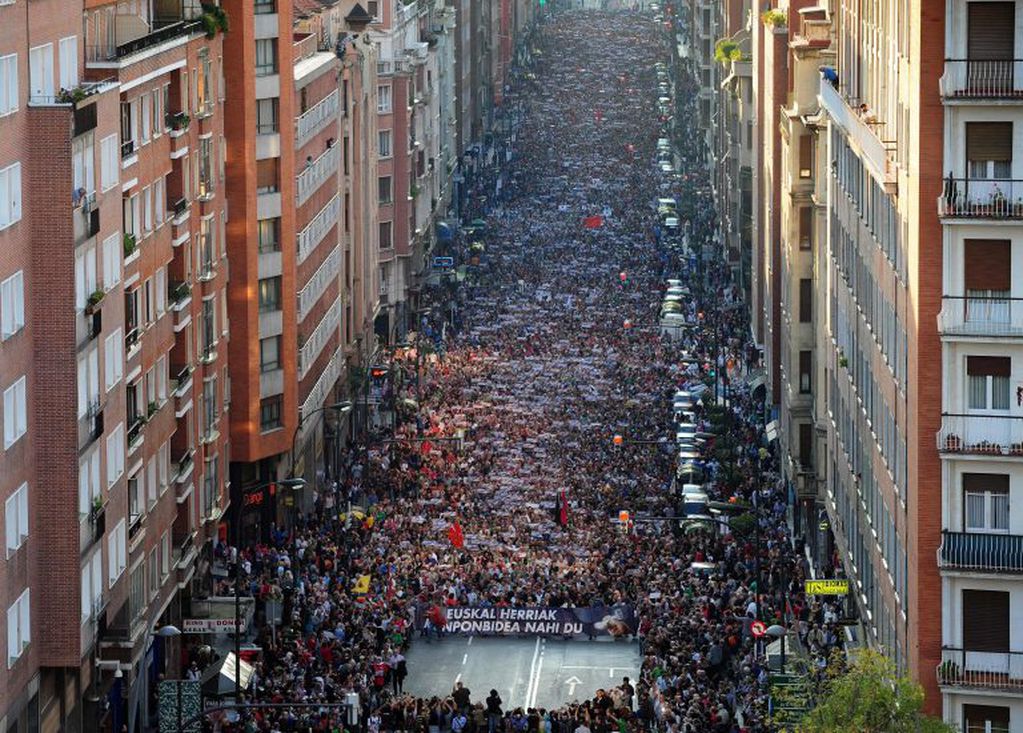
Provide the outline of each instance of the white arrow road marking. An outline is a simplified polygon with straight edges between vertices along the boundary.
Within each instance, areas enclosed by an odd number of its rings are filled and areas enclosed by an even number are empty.
[[[573,676],[565,680],[565,684],[569,684],[569,695],[570,697],[574,696],[577,685],[581,684],[582,680],[573,675]]]

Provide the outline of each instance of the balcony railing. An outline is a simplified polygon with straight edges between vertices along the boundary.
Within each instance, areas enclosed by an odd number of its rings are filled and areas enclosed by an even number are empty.
[[[944,296],[938,324],[940,333],[948,335],[1004,337],[1015,336],[1023,336],[1023,298],[960,296]]]
[[[942,647],[942,662],[936,667],[938,685],[989,689],[1016,690],[1023,688],[1023,652],[982,652],[949,647]]]
[[[1010,59],[996,60],[946,59],[944,74],[940,82],[940,89],[943,96],[949,98],[973,99],[1016,98],[1023,100],[1023,60]]]
[[[944,531],[938,553],[938,566],[943,569],[969,570],[981,572],[1016,573],[1023,572],[1023,535],[1018,535],[972,532],[954,532]]]
[[[115,45],[111,44],[90,45],[86,47],[86,60],[92,62],[109,62],[116,61],[182,36],[203,32],[204,28],[201,19],[190,19],[169,23],[146,34],[127,42]]]
[[[1023,180],[1014,179],[954,178],[945,178],[942,194],[938,201],[939,216],[949,218],[1016,219],[1023,218]]]
[[[937,447],[939,452],[987,455],[1007,455],[1023,457],[1023,416],[996,413],[988,414],[954,414],[944,413],[942,417],[941,428],[937,434]]]
[[[319,102],[314,105],[296,119],[295,148],[300,148],[315,134],[321,130],[331,120],[337,120],[340,106],[340,96],[338,91],[334,90]]]
[[[332,175],[337,176],[339,164],[339,146],[333,145],[313,161],[308,162],[304,170],[296,177],[296,204],[300,206],[305,203],[314,192]]]

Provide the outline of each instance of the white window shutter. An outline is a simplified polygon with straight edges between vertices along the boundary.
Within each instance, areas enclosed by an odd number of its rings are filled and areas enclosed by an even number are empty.
[[[18,604],[16,603],[7,610],[7,647],[8,667],[10,668],[20,654],[20,648],[18,630]]]
[[[19,536],[17,522],[17,497],[16,495],[9,498],[5,503],[5,540],[8,554],[18,548]]]
[[[31,621],[30,598],[30,590],[26,589],[19,602],[19,632],[22,650],[28,645],[31,639]]]

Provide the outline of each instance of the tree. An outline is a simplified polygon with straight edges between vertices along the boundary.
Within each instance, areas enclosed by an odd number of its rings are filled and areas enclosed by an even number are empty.
[[[845,733],[850,730],[865,733],[955,733],[956,729],[939,719],[925,715],[922,711],[924,696],[923,688],[909,678],[897,674],[892,661],[874,650],[861,650],[848,671],[826,680],[817,698],[820,703],[810,711],[796,729],[798,733]]]

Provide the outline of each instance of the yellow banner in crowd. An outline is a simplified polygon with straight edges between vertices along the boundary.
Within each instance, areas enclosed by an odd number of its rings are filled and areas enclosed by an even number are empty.
[[[846,579],[823,579],[819,580],[805,580],[805,593],[809,595],[847,595],[849,588],[849,581]]]
[[[367,574],[358,577],[353,587],[353,592],[356,594],[367,594],[370,589],[371,576]]]

